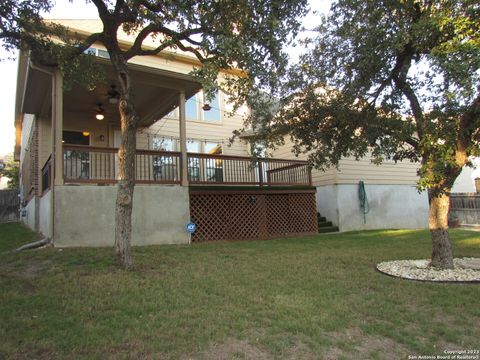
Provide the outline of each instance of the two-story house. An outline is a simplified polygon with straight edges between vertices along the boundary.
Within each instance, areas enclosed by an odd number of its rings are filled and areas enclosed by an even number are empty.
[[[264,238],[317,232],[315,192],[307,162],[296,159],[256,159],[250,156],[248,140],[238,139],[230,145],[232,131],[241,127],[247,108],[242,108],[232,115],[227,95],[219,92],[214,100],[206,103],[201,86],[189,73],[201,64],[194,58],[178,51],[166,51],[158,55],[133,58],[129,64],[135,96],[135,105],[141,120],[137,135],[136,166],[136,182],[133,210],[133,244],[174,244],[210,240]],[[32,62],[27,51],[21,51],[19,58],[15,125],[17,130],[15,156],[21,166],[22,215],[25,222],[51,239],[56,246],[99,246],[112,245],[114,241],[114,216],[118,168],[117,153],[120,140],[117,85],[106,50],[99,44],[94,44],[89,51],[104,70],[106,80],[91,90],[75,85],[71,88],[64,87],[62,74],[56,69],[42,67]],[[58,20],[76,36],[85,36],[98,30],[102,23],[95,20]],[[191,220],[198,226],[191,237],[185,227]],[[121,32],[118,37],[125,46],[131,45],[131,39]],[[186,145],[187,154],[179,151]]]

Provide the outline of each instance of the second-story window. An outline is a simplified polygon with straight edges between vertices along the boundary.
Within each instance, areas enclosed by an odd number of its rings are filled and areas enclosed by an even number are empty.
[[[204,97],[204,104],[208,103],[210,106],[210,110],[207,111],[203,110],[203,120],[213,122],[219,122],[221,119],[221,114],[220,99],[219,92],[217,92],[214,97],[211,101],[207,101]]]
[[[200,92],[188,99],[185,104],[185,116],[187,120],[194,121],[203,121],[215,123],[221,121],[221,106],[220,95],[218,91],[214,98],[210,101],[206,101],[204,94]],[[203,110],[204,105],[209,104],[209,110]],[[175,112],[178,108],[173,111],[170,116],[174,116]]]
[[[186,117],[187,120],[198,120],[199,116],[198,115],[198,108],[197,95],[194,95],[186,101],[185,107]]]
[[[110,55],[107,50],[98,49],[93,47],[90,47],[83,52],[86,54],[93,55],[99,57],[110,59]]]

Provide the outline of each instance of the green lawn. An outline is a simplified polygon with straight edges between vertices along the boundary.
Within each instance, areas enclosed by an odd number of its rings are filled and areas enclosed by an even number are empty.
[[[8,251],[35,239],[36,235],[15,223],[0,226],[0,358],[27,359],[77,358],[82,359],[162,359],[166,358],[195,359],[271,359],[405,359],[411,354],[429,355],[442,354],[445,349],[480,349],[480,284],[431,284],[395,279],[376,272],[373,265],[384,260],[428,257],[430,252],[428,232],[403,230],[356,232],[262,241],[199,244],[190,246],[134,247],[135,271],[125,272],[115,269],[110,248],[86,249],[47,249],[18,253]],[[456,256],[480,256],[480,232],[452,230]]]

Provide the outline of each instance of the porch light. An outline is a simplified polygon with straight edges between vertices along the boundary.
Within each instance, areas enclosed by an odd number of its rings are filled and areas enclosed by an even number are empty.
[[[88,137],[90,134],[91,133],[87,131],[83,131],[82,134],[83,136]]]
[[[120,93],[116,90],[116,86],[112,84],[110,89],[107,94],[109,103],[112,104],[114,104],[118,103],[120,97]]]
[[[103,120],[105,116],[104,115],[104,110],[101,103],[98,103],[98,106],[96,110],[95,118],[98,120]]]

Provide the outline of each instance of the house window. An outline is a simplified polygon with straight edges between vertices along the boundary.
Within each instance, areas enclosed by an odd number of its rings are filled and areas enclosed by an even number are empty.
[[[190,181],[199,181],[200,179],[200,162],[198,158],[188,158],[188,177]],[[195,153],[199,153],[200,151],[200,141],[194,140],[188,140],[187,143],[187,152]]]
[[[64,151],[64,173],[66,178],[71,179],[88,179],[90,174],[90,156],[87,148],[85,151],[79,150],[70,150]],[[75,145],[90,145],[90,136],[88,132],[67,131],[63,131],[63,143]]]
[[[266,158],[267,156],[267,148],[266,144],[262,141],[255,141],[250,143],[250,148],[252,156],[258,157],[261,158]],[[264,179],[268,179],[268,175],[270,168],[270,163],[268,162],[264,162],[262,168],[262,178]],[[260,181],[260,170],[258,166],[258,163],[256,163],[255,168],[255,181],[258,182]]]
[[[205,166],[205,170],[206,180],[210,182],[223,182],[223,164],[222,159],[218,158],[217,159],[213,158],[214,159],[208,158],[210,159],[206,159]],[[223,151],[221,143],[210,142],[206,142],[204,148],[204,152],[208,154],[217,155],[221,155]]]
[[[83,145],[87,145],[87,147],[90,143],[89,139],[90,139],[89,135],[85,136],[83,132],[71,131],[63,131],[63,142],[66,144]]]
[[[221,143],[213,142],[206,142],[205,144],[204,151],[205,153],[210,154],[222,154],[223,152],[222,145]]]
[[[221,116],[220,99],[219,92],[217,92],[214,97],[211,101],[207,101],[205,97],[204,98],[204,104],[208,103],[210,105],[211,109],[207,111],[203,110],[203,119],[206,121],[214,122],[218,122],[221,120]]]
[[[110,55],[108,51],[100,49],[97,49],[97,56],[100,57],[108,59],[110,59]]]
[[[92,55],[96,56],[97,50],[98,49],[92,48],[87,48],[84,52],[84,54],[91,55]]]
[[[197,103],[198,105],[197,99],[197,95],[194,95],[186,101],[185,105],[186,119],[189,120],[198,120],[198,116]]]
[[[96,48],[90,47],[84,51],[85,54],[92,55],[103,58],[110,59],[110,55],[107,50],[98,49]]]
[[[173,155],[164,154],[166,155],[153,156],[152,163],[153,172],[153,176],[155,180],[166,181],[176,180],[176,168],[175,159]],[[173,138],[161,137],[157,137],[155,136],[152,141],[152,149],[160,151],[174,151],[175,145]]]

